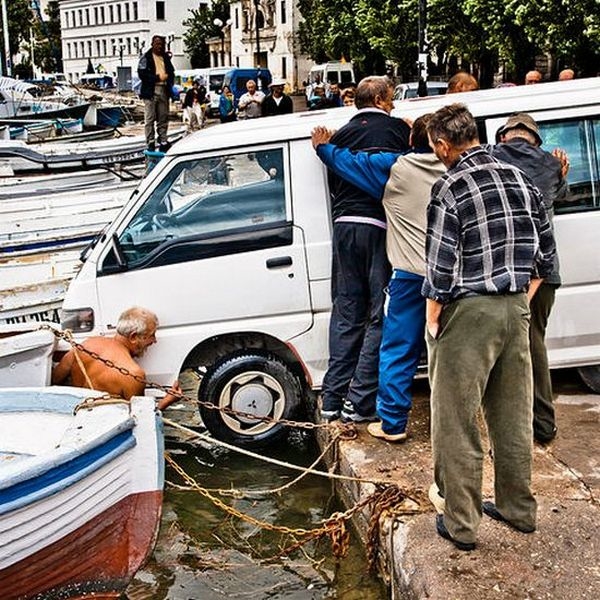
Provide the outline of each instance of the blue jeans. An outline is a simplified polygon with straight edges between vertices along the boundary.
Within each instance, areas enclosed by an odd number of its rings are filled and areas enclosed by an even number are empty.
[[[329,333],[329,364],[323,382],[323,409],[328,410],[340,410],[345,398],[352,402],[358,415],[374,414],[378,385],[379,353],[382,329],[384,290],[390,275],[390,268],[385,249],[385,230],[370,224],[346,223],[336,223],[333,228],[332,247],[333,257],[332,280],[332,311]]]
[[[390,434],[403,433],[406,428],[409,412],[412,406],[412,382],[417,370],[424,343],[425,321],[425,299],[421,296],[422,276],[395,269],[387,289],[388,295],[384,310],[384,321],[379,366],[379,386],[377,398],[377,414],[381,418],[383,431]]]

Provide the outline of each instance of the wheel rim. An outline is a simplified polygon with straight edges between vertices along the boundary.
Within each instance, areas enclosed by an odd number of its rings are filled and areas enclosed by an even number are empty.
[[[285,392],[278,380],[270,375],[259,371],[247,371],[230,380],[223,389],[219,397],[219,407],[253,415],[259,418],[268,417],[278,420],[283,415],[285,404]],[[223,422],[234,432],[246,435],[251,434],[256,435],[267,431],[276,425],[272,422],[265,422],[247,416],[222,413]]]

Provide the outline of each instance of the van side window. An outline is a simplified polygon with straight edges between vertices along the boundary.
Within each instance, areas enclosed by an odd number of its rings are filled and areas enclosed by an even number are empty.
[[[283,149],[276,148],[252,152],[222,155],[184,161],[174,166],[143,204],[119,237],[119,245],[128,268],[177,262],[240,251],[235,244],[243,241],[245,250],[274,245],[272,228],[286,226],[286,201],[283,166]],[[109,254],[103,270],[110,270],[113,257]],[[279,245],[286,243],[278,232]]]
[[[554,209],[557,214],[600,209],[600,152],[598,144],[600,137],[600,121],[582,118],[570,120],[553,122],[539,122],[540,134],[544,141],[543,148],[549,151],[557,147],[564,149],[569,157],[570,167],[567,179],[569,186],[569,192],[565,200],[554,203]]]

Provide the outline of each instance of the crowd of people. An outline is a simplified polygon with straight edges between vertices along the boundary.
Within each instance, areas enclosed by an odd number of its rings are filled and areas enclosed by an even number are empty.
[[[369,434],[390,444],[407,441],[412,382],[426,337],[431,391],[431,438],[435,478],[430,495],[438,510],[436,532],[462,550],[473,550],[482,513],[527,534],[536,529],[536,503],[530,488],[533,438],[547,444],[556,434],[551,383],[544,340],[546,326],[560,279],[552,223],[552,203],[566,193],[567,156],[563,151],[545,152],[537,123],[526,113],[512,115],[498,132],[496,145],[480,144],[476,122],[464,104],[451,104],[418,119],[411,126],[390,116],[392,89],[386,78],[369,77],[360,82],[356,91],[357,115],[336,133],[319,126],[312,133],[313,147],[328,169],[333,221],[332,311],[328,368],[323,383],[321,418],[327,421],[366,422]],[[495,474],[495,500],[482,501],[483,448],[477,417],[481,410],[488,429]]]

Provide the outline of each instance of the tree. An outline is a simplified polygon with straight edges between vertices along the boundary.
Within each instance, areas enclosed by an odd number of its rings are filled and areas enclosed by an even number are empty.
[[[37,20],[35,26],[35,63],[40,66],[43,72],[47,73],[62,72],[61,30],[60,21],[59,0],[50,0],[47,7],[46,12],[48,19],[43,21]]]
[[[11,0],[7,5],[8,28],[10,48],[10,55],[13,56],[18,52],[21,43],[29,39],[29,32],[32,22],[32,15],[29,6],[29,0]],[[3,72],[6,72],[5,57],[3,52],[2,55]],[[2,21],[0,12],[0,22]],[[5,25],[2,22],[2,27]]]
[[[212,9],[206,4],[201,4],[199,9],[190,9],[191,16],[182,23],[188,29],[183,38],[186,52],[193,68],[210,67],[210,57],[208,49],[207,40],[213,37],[219,36],[221,32],[220,28],[214,24],[214,20],[218,18],[224,23],[229,19],[230,13],[230,6],[228,0],[221,0],[212,4]]]

